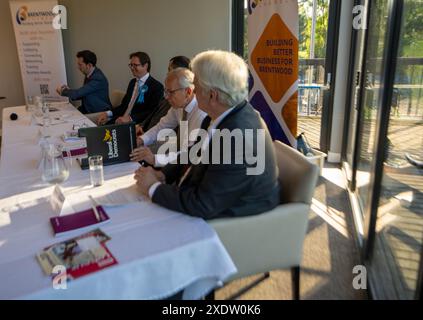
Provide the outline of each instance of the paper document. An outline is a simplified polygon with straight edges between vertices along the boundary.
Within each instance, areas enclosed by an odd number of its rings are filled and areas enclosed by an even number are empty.
[[[89,209],[94,204],[90,197],[100,206],[109,207],[122,206],[131,204],[137,202],[143,201],[144,197],[139,192],[134,184],[130,186],[118,189],[114,187],[107,186],[103,186],[99,188],[91,188],[75,194],[67,195],[60,215],[65,215]]]

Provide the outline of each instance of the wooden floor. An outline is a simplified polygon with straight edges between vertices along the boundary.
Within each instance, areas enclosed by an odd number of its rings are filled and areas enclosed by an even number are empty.
[[[321,121],[321,116],[301,116],[301,114],[298,118],[298,134],[302,133],[304,132],[307,139],[312,148],[316,149],[320,149],[320,143]]]

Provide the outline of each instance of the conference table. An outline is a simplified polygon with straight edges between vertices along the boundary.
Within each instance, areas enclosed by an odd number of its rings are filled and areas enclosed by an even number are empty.
[[[110,217],[110,222],[101,226],[101,230],[111,237],[106,245],[119,264],[68,282],[65,290],[53,289],[52,278],[45,275],[35,256],[45,248],[66,239],[55,237],[49,219],[58,214],[49,203],[55,186],[42,182],[39,162],[41,153],[39,144],[41,128],[24,106],[7,108],[3,110],[3,134],[1,150],[0,173],[0,299],[88,299],[165,299],[183,290],[183,299],[201,299],[211,290],[219,286],[237,271],[235,266],[213,228],[203,219],[192,217],[157,206],[139,194],[134,183],[134,172],[140,165],[136,163],[126,163],[104,167],[105,184],[96,188],[90,185],[89,170],[82,170],[77,161],[71,161],[69,178],[60,186],[66,198],[80,200],[79,206],[90,208],[89,195],[99,196],[114,192],[130,195],[133,201],[115,206],[106,206],[105,210]],[[52,139],[59,139],[60,135],[76,126],[95,126],[92,122],[69,104],[57,103],[54,117],[62,120],[51,126],[48,132]],[[10,113],[16,113],[19,118],[14,121],[10,120]]]

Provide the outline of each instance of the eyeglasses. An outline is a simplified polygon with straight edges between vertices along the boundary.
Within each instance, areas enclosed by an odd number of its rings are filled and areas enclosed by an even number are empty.
[[[178,89],[170,90],[164,90],[164,96],[167,97],[171,95],[180,90],[184,90],[186,88],[176,88]]]
[[[128,64],[128,67],[131,68],[135,68],[140,66],[143,64],[130,64],[132,63]]]

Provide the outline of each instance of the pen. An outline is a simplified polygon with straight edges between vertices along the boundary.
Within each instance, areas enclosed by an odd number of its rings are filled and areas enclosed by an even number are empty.
[[[95,204],[91,206],[93,207],[92,208],[96,217],[97,221],[99,222],[101,221],[100,216],[99,214],[96,206],[98,205],[97,201],[90,195],[89,196],[90,200]]]
[[[95,214],[97,221],[100,222],[101,220],[97,209],[96,206],[92,206],[92,208]]]

